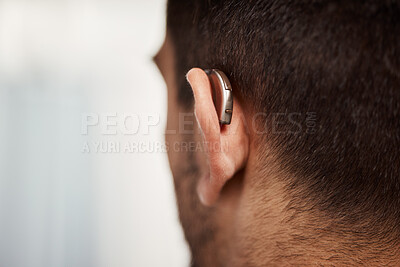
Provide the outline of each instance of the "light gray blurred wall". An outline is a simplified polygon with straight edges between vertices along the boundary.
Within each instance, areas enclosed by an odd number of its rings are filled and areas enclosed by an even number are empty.
[[[27,266],[31,267],[62,266],[74,267],[187,266],[189,256],[178,221],[172,184],[166,154],[161,151],[128,153],[82,152],[83,144],[96,142],[120,144],[135,143],[162,144],[166,115],[166,93],[162,79],[150,59],[157,50],[163,39],[165,23],[165,2],[161,0],[123,1],[108,0],[96,1],[38,1],[0,0],[0,266],[11,267]],[[160,121],[147,133],[143,130],[133,136],[119,132],[106,136],[102,130],[103,122],[89,128],[88,135],[82,134],[82,116],[89,113],[98,115],[117,114],[117,120],[127,114],[159,116]]]

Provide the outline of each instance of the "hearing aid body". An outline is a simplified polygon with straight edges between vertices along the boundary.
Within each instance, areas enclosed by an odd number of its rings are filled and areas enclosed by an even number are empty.
[[[232,114],[233,110],[233,104],[232,87],[226,75],[222,71],[215,69],[206,69],[205,72],[208,75],[212,89],[213,101],[216,109],[220,124],[226,124],[226,125],[231,123]]]

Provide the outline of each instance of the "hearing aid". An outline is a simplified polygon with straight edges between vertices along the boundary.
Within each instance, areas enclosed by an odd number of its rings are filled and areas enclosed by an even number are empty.
[[[206,69],[205,72],[208,76],[212,89],[212,96],[214,104],[216,109],[220,124],[223,125],[223,124],[228,125],[232,122],[231,121],[233,110],[233,104],[232,87],[226,75],[221,71],[217,69]]]

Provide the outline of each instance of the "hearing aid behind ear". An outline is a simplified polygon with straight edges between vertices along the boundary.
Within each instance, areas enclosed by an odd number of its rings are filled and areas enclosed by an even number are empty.
[[[213,99],[214,105],[216,109],[220,124],[230,124],[232,116],[233,108],[233,104],[232,87],[226,75],[221,71],[217,69],[206,69],[205,72],[208,75],[212,89],[213,93]]]

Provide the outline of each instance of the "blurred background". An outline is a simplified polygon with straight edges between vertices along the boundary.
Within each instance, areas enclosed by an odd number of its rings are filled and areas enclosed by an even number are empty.
[[[166,116],[166,91],[162,78],[151,60],[163,41],[165,30],[165,0],[0,0],[0,267],[37,267],[58,266],[73,267],[188,266],[189,256],[177,215],[174,192],[166,154],[162,147]]]

